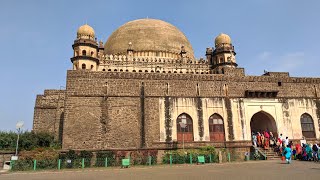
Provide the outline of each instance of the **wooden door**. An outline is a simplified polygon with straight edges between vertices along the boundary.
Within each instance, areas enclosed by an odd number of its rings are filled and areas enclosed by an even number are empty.
[[[193,125],[191,117],[187,114],[184,113],[179,116],[178,115],[177,122],[177,140],[178,142],[182,142],[184,138],[185,143],[186,142],[190,142],[194,141],[193,136]],[[185,127],[182,127],[181,124],[183,122],[185,123]]]
[[[216,114],[213,114],[209,119],[209,127],[210,137],[210,141],[220,142],[225,141],[224,126],[223,122],[222,117]]]

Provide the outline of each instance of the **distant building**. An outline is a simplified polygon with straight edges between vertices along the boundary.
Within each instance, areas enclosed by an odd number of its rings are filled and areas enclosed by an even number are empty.
[[[320,78],[290,77],[288,72],[266,72],[261,76],[246,76],[243,68],[238,67],[235,50],[230,37],[225,34],[220,34],[215,38],[214,47],[205,49],[206,59],[195,59],[192,47],[185,35],[174,26],[161,20],[151,19],[138,19],[125,24],[113,32],[105,44],[97,41],[93,28],[86,24],[79,28],[73,46],[74,53],[71,59],[73,70],[68,70],[67,75],[66,90],[45,90],[43,95],[38,95],[35,106],[33,128],[35,132],[46,131],[53,132],[62,143],[63,149],[88,149],[92,150],[111,149],[157,149],[182,148],[182,142],[184,138],[186,148],[210,145],[217,147],[251,147],[251,132],[268,130],[277,135],[281,133],[293,140],[298,140],[304,137],[313,140],[320,137],[319,127],[320,111]],[[184,129],[182,123],[187,124]]]

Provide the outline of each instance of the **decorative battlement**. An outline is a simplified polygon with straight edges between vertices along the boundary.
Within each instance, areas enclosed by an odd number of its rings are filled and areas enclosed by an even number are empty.
[[[132,57],[124,55],[103,55],[100,59],[99,63],[99,67],[98,71],[110,71],[141,72],[149,72],[172,73],[184,73],[205,74],[209,74],[209,65],[207,61],[203,59],[198,60],[188,59],[161,58],[153,57]]]
[[[100,60],[100,62],[112,60],[110,61],[129,61],[142,62],[146,62],[165,63],[171,63],[196,64],[207,64],[208,62],[207,60],[201,59],[199,60],[187,59],[187,61],[181,61],[183,60],[179,58],[163,57],[139,57],[133,56],[133,58],[128,57],[125,55],[114,55],[110,54],[112,55],[103,55]]]

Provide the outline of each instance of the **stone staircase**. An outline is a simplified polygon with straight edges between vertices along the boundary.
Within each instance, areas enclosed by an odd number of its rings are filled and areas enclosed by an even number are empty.
[[[277,154],[279,153],[274,152],[274,149],[272,148],[270,148],[266,150],[262,148],[259,147],[257,148],[267,156],[267,160],[279,160],[281,159],[281,155]]]

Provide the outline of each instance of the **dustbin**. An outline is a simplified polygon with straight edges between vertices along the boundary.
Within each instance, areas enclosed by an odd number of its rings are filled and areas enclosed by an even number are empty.
[[[10,170],[11,166],[11,161],[5,161],[3,167],[4,170]]]
[[[251,153],[247,152],[245,154],[245,161],[249,161],[250,159],[250,154]]]

